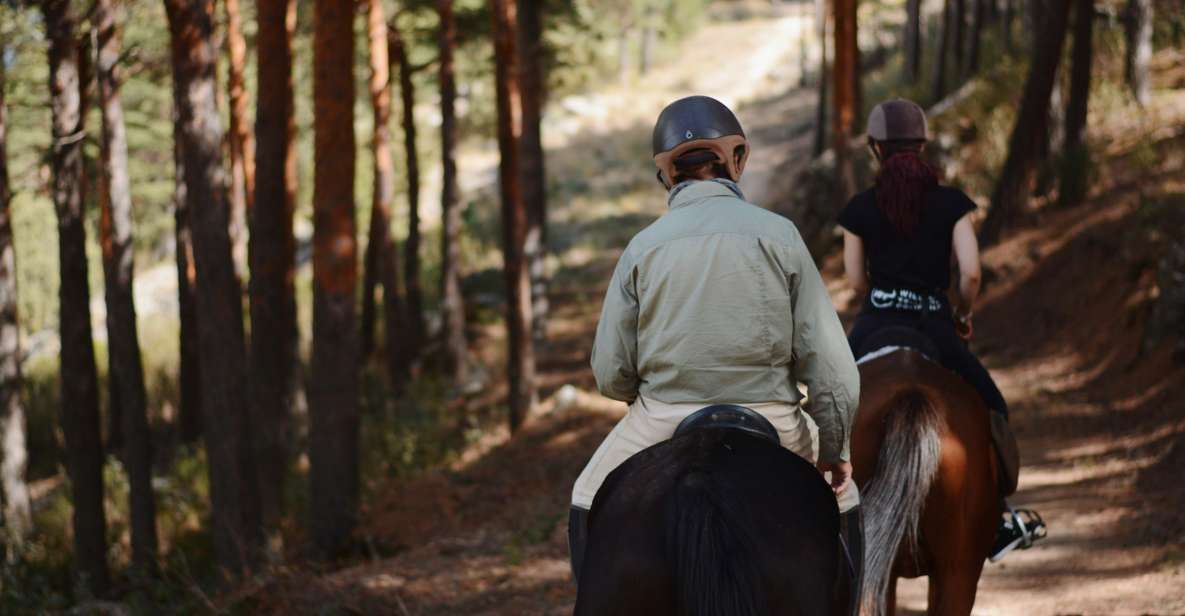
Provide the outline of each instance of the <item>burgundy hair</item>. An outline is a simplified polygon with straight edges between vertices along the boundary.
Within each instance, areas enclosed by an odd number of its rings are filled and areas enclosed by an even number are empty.
[[[891,152],[885,151],[876,180],[875,198],[877,207],[882,211],[893,227],[902,237],[908,238],[912,236],[919,225],[926,193],[938,185],[937,171],[921,158],[920,151],[912,147]]]

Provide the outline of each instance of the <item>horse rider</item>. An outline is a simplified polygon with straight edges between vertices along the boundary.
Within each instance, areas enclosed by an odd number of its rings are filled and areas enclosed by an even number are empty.
[[[681,420],[707,404],[740,404],[761,413],[778,429],[781,446],[813,462],[827,475],[838,500],[845,545],[858,583],[863,543],[857,492],[849,459],[849,436],[858,401],[859,376],[840,321],[810,254],[792,221],[747,202],[738,185],[750,150],[739,120],[723,103],[701,95],[672,102],[660,113],[651,139],[658,180],[667,191],[668,212],[632,238],[619,260],[607,290],[590,360],[600,393],[629,404],[628,411],[596,451],[574,485],[569,523],[569,536],[573,571],[578,580],[584,551],[587,516],[598,488],[612,470],[643,449],[671,438]],[[813,439],[804,408],[817,426],[817,447]],[[804,406],[798,383],[805,384],[810,401]]]
[[[859,353],[872,334],[887,326],[909,326],[926,335],[937,347],[939,363],[960,375],[975,388],[988,406],[993,444],[1001,466],[1000,488],[1003,516],[990,557],[993,563],[1013,549],[1030,547],[1034,540],[1044,537],[1045,529],[1040,517],[1030,510],[1012,510],[1004,499],[1016,491],[1019,467],[1016,441],[1008,423],[1008,406],[991,376],[966,345],[972,334],[972,315],[981,280],[977,240],[970,214],[978,206],[959,189],[939,184],[936,171],[921,158],[927,139],[927,119],[922,109],[910,100],[896,99],[877,104],[869,116],[867,130],[869,147],[879,164],[875,186],[853,197],[838,217],[844,238],[844,263],[847,277],[864,302],[848,338],[854,353]],[[947,296],[951,279],[952,252],[959,274],[953,307]]]

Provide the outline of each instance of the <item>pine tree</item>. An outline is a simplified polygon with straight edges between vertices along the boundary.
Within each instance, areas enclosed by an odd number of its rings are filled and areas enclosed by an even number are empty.
[[[22,397],[23,379],[21,369],[22,355],[18,311],[15,254],[10,206],[12,195],[7,168],[7,133],[8,119],[5,93],[6,81],[5,62],[0,61],[0,497],[3,503],[3,521],[5,536],[0,540],[20,549],[32,530],[32,516],[29,491],[26,479],[28,452],[26,446],[26,417]],[[7,46],[0,43],[0,58],[6,57]]]
[[[120,409],[124,465],[128,472],[133,564],[142,574],[155,572],[158,547],[152,479],[152,450],[133,289],[132,204],[129,179],[127,141],[117,70],[120,53],[120,43],[112,0],[97,0],[91,17],[98,46],[95,66],[102,123],[101,148],[100,234],[105,280],[112,397],[117,400]]]
[[[215,69],[218,56],[213,34],[214,9],[213,0],[164,0],[170,31],[173,70],[180,131],[175,137],[181,147],[196,280],[197,327],[201,380],[204,438],[209,464],[209,480],[215,554],[222,571],[234,577],[250,569],[259,557],[262,542],[259,503],[251,446],[246,354],[240,288],[234,265],[228,224],[230,213],[227,179],[222,163],[223,134],[216,99]]]
[[[250,261],[251,364],[254,446],[262,519],[273,534],[282,512],[282,501],[290,457],[292,399],[296,378],[297,329],[294,290],[295,248],[293,221],[297,186],[295,136],[292,38],[296,23],[296,0],[259,0],[257,7],[257,98],[254,202],[250,211],[249,257]]]
[[[310,417],[310,494],[312,539],[322,556],[332,556],[345,548],[357,521],[359,489],[358,347],[355,314],[355,287],[357,280],[354,196],[355,153],[354,116],[354,74],[353,3],[336,0],[316,0],[314,4],[314,245],[313,249],[314,287],[312,362],[309,387]]]
[[[524,249],[528,222],[528,216],[521,192],[519,158],[519,137],[522,131],[522,113],[518,63],[516,50],[517,0],[491,0],[494,27],[495,61],[498,137],[500,155],[499,178],[501,197],[504,273],[507,302],[509,408],[511,432],[516,431],[526,419],[529,410],[535,402],[535,373],[530,282]]]
[[[466,370],[467,343],[465,333],[464,301],[461,290],[459,268],[460,263],[459,240],[461,228],[461,216],[456,159],[457,133],[454,52],[456,45],[456,31],[452,0],[436,0],[440,24],[438,31],[438,79],[440,91],[442,176],[441,202],[441,274],[440,287],[442,320],[441,334],[444,367],[457,383],[464,383],[467,377]]]
[[[85,134],[81,105],[80,77],[76,19],[72,13],[69,0],[44,0],[41,4],[48,42],[53,144],[51,158],[53,173],[52,194],[59,227],[61,378],[61,424],[66,443],[67,470],[71,480],[75,564],[81,584],[92,593],[101,594],[109,585],[102,475],[103,457],[99,410],[97,377],[92,339],[82,184],[82,140]]]

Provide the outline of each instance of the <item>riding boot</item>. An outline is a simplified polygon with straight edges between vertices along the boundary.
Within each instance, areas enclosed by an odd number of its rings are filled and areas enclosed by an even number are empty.
[[[858,506],[840,515],[840,533],[851,576],[850,593],[848,614],[852,616],[858,616],[861,602],[864,562],[864,535],[861,511],[861,507]]]
[[[575,506],[571,506],[569,515],[568,535],[571,567],[574,581],[578,584],[586,546],[587,536],[588,510]]]
[[[1005,497],[1014,493],[1017,489],[1020,463],[1017,443],[1006,416],[999,412],[989,411],[991,437],[1000,465],[999,487],[1001,497]]]

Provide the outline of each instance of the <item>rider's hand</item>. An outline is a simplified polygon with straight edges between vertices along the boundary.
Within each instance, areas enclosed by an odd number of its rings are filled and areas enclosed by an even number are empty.
[[[841,495],[845,492],[853,471],[851,463],[847,461],[841,461],[834,463],[819,462],[816,467],[823,473],[831,473],[830,484],[836,495]]]
[[[970,314],[966,315],[967,316],[956,315],[955,322],[955,329],[958,336],[965,341],[969,341],[972,337],[973,331],[972,319]]]

